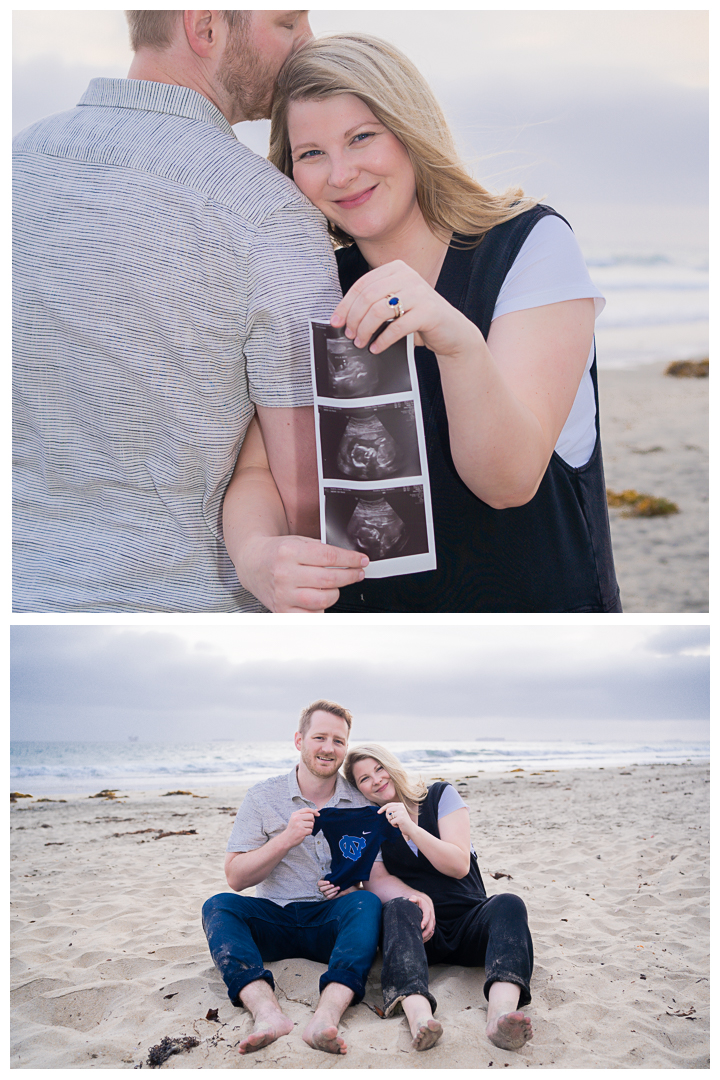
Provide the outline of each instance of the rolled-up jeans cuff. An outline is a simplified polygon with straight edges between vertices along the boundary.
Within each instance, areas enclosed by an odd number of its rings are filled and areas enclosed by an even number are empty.
[[[384,994],[383,998],[384,1018],[390,1017],[395,1010],[401,1005],[405,998],[414,995],[420,995],[425,997],[428,1001],[430,1005],[432,1014],[436,1012],[437,1002],[433,995],[425,987],[408,988],[403,994],[392,997]]]
[[[268,982],[272,990],[276,989],[273,976],[269,970],[260,968],[248,968],[238,975],[228,987],[228,995],[233,1005],[241,1008],[243,1004],[239,997],[241,990],[251,982],[261,980]]]
[[[350,972],[340,969],[329,969],[320,977],[319,984],[320,991],[321,993],[329,983],[339,983],[347,987],[353,991],[354,995],[353,999],[351,1003],[353,1005],[362,1001],[365,994],[365,986],[357,977]]]
[[[518,1009],[527,1005],[532,1001],[529,985],[515,973],[509,972],[499,972],[495,970],[491,977],[487,979],[484,985],[484,997],[489,1001],[489,991],[494,982],[505,982],[517,985],[520,989],[520,995],[518,1003]]]

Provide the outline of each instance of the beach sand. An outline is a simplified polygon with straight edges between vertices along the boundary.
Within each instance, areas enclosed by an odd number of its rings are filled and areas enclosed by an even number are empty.
[[[678,505],[680,513],[667,516],[626,518],[616,509],[610,510],[611,528],[617,574],[624,612],[708,612],[708,379],[665,377],[664,363],[623,370],[599,370],[601,434],[607,487],[617,492],[630,489],[671,500]]]
[[[251,1027],[249,1014],[231,1004],[209,957],[198,914],[205,898],[226,888],[222,867],[225,844],[241,794],[238,788],[196,789],[197,796],[133,792],[121,800],[88,799],[88,791],[59,803],[24,799],[12,806],[12,1068],[137,1068],[164,1036],[197,1038],[200,1045],[169,1059],[164,1068],[450,1069],[477,1068],[708,1068],[708,770],[703,765],[686,765],[480,774],[455,780],[471,809],[472,836],[488,893],[516,891],[527,903],[536,952],[531,1014],[536,1037],[518,1053],[496,1049],[484,1036],[483,970],[449,966],[431,967],[431,985],[445,1033],[436,1047],[424,1053],[413,1052],[405,1018],[380,1019],[371,1007],[380,1002],[380,961],[371,970],[366,1001],[347,1010],[340,1029],[350,1049],[342,1059],[310,1050],[300,1034],[317,1000],[318,964],[295,959],[272,964],[281,1004],[296,1025],[292,1034],[242,1059],[234,1048]],[[189,833],[156,839],[157,830]],[[218,1010],[218,1022],[206,1019],[209,1010]]]

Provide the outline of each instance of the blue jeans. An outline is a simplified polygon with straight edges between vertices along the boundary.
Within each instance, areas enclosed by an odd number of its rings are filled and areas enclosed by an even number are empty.
[[[329,969],[320,977],[320,992],[331,982],[341,983],[354,991],[353,1005],[363,999],[368,972],[377,952],[382,907],[379,898],[370,892],[356,891],[333,900],[313,902],[293,902],[283,907],[269,900],[226,892],[211,897],[204,905],[202,911],[203,926],[212,957],[227,986],[230,999],[237,1005],[239,992],[250,982],[264,978],[274,990],[273,973],[263,968],[263,960],[270,962],[290,958],[302,958],[327,964]]]

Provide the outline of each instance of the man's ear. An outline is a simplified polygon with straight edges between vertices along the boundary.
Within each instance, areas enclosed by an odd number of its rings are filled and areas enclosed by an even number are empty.
[[[296,732],[294,738],[294,742],[296,750],[301,750],[302,746],[302,736],[300,732]]]
[[[222,35],[219,27],[222,17],[218,11],[194,11],[183,11],[183,26],[188,43],[193,52],[201,58],[206,59],[218,54],[219,48],[222,49]]]

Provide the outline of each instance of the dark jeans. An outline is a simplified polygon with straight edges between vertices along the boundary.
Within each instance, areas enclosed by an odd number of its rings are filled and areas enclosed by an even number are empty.
[[[359,891],[328,901],[290,903],[283,907],[269,900],[224,892],[211,897],[204,905],[202,911],[203,926],[213,960],[228,987],[228,996],[237,1006],[239,992],[250,982],[264,978],[274,990],[273,973],[263,968],[263,962],[297,957],[327,964],[329,969],[320,977],[320,992],[331,982],[341,983],[354,991],[353,1005],[363,999],[367,976],[377,950],[381,917],[381,903],[375,894]]]
[[[524,901],[512,893],[500,893],[479,903],[453,922],[452,928],[442,926],[436,943],[433,937],[423,946],[421,927],[421,913],[417,905],[403,898],[393,899],[383,907],[383,957],[382,980],[383,1001],[386,1017],[403,998],[412,994],[421,994],[429,999],[433,1013],[437,1004],[428,989],[428,965],[438,963],[485,967],[484,995],[487,999],[493,982],[509,982],[520,986],[519,1007],[529,1004],[531,997],[529,985],[533,964],[533,950]]]

